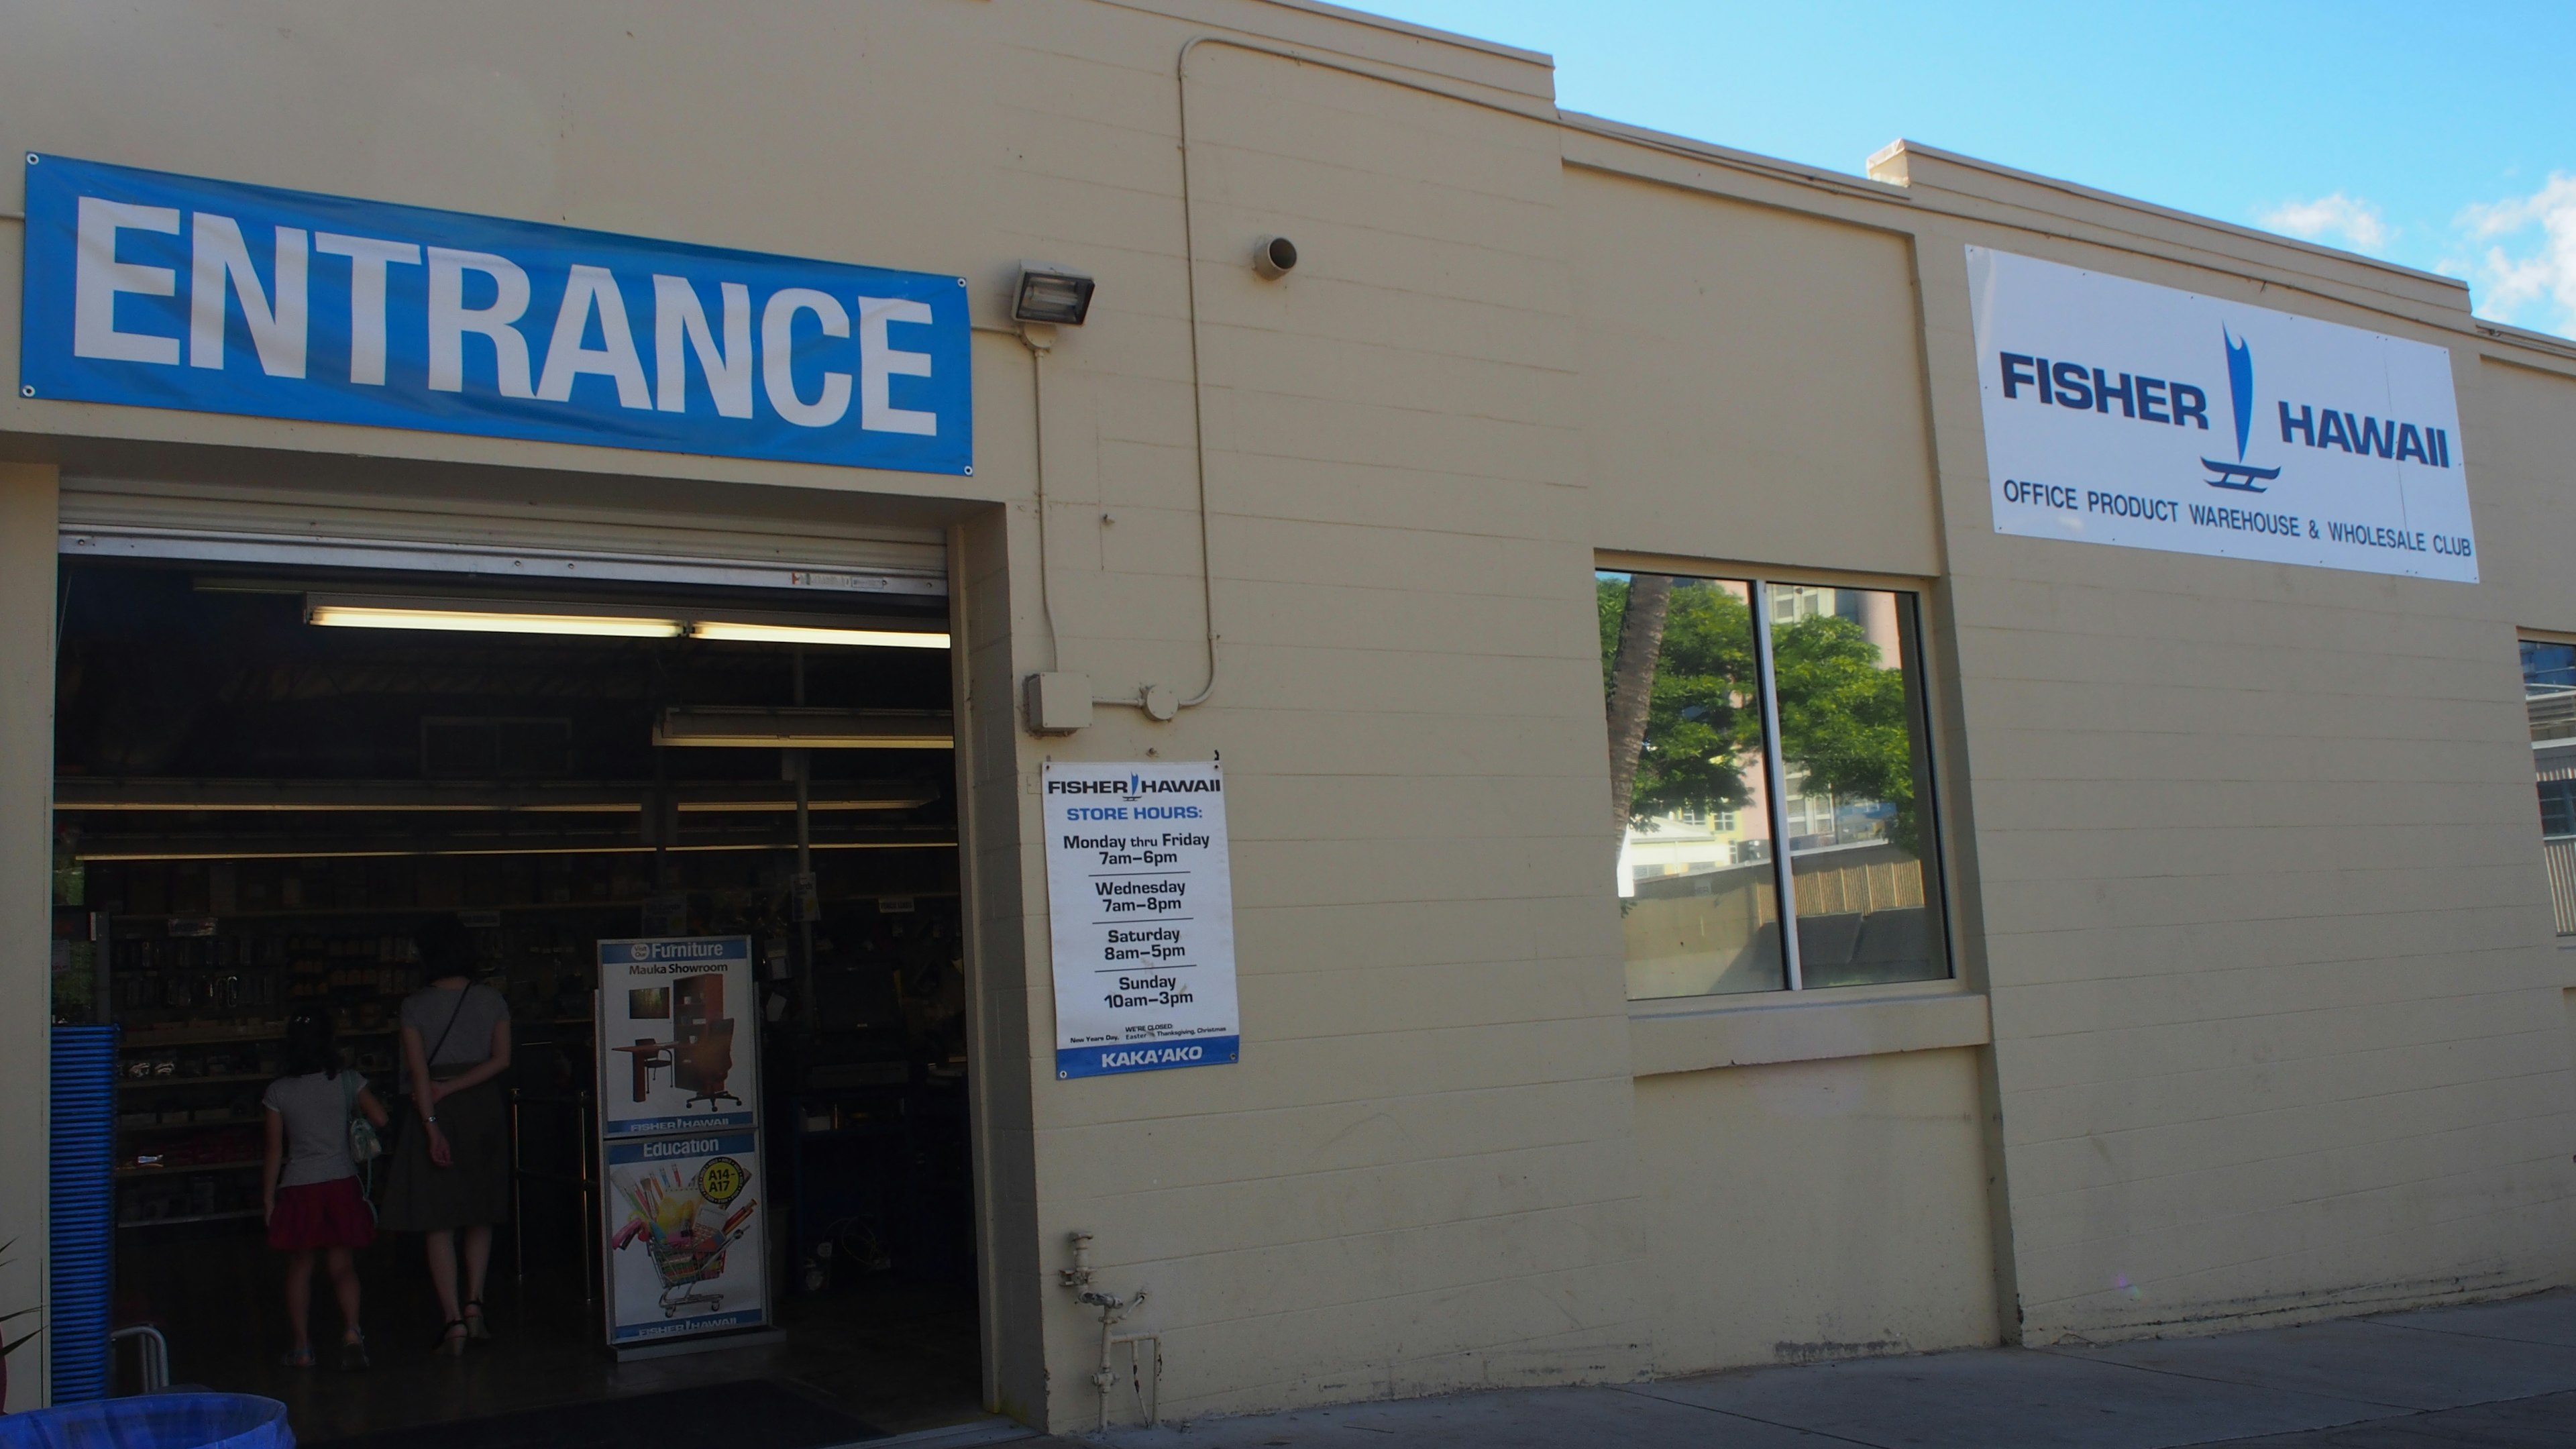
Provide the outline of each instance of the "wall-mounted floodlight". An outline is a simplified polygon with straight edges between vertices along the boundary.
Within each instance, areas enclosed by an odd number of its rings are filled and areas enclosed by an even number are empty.
[[[1073,326],[1083,326],[1096,286],[1094,277],[1061,266],[1022,261],[1012,316],[1020,322]]]

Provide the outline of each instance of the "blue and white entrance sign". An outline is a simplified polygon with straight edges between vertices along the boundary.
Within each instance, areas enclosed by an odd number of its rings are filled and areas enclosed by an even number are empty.
[[[744,252],[158,173],[32,153],[26,156],[26,241],[21,380],[28,397],[366,425],[555,442],[954,474],[973,471],[967,293],[962,278]]]
[[[1999,533],[2473,582],[2478,574],[2449,351],[2435,346],[1973,246],[1967,252],[1995,524]]]
[[[1219,763],[1050,763],[1044,767],[1043,786],[1059,1078],[1233,1063],[1240,1045],[1224,783]]]

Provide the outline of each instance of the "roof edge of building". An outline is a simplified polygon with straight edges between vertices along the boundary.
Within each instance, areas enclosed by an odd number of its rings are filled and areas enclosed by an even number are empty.
[[[2023,200],[2010,194],[2014,188],[2036,188],[2076,197],[2093,204],[2135,213],[2346,266],[2363,268],[2458,294],[2464,312],[2469,283],[2461,279],[2261,229],[2147,201],[2065,179],[2027,171],[1900,137],[1870,156],[1866,164],[1870,177],[1893,185],[1912,186],[1921,181],[1944,190],[2008,204]],[[1955,184],[1950,177],[1917,178],[1912,162],[1929,161],[1954,173],[1990,178],[2004,184],[1984,187]]]
[[[1553,72],[1556,66],[1552,55],[1460,33],[1409,22],[1321,0],[1260,0],[1261,3],[1386,31],[1416,39],[1432,41],[1541,67]]]
[[[1804,183],[1827,186],[1888,201],[1911,202],[1915,195],[1907,187],[1876,178],[1769,156],[1560,107],[1557,114],[1561,126],[1606,138],[1644,146],[1690,159]]]

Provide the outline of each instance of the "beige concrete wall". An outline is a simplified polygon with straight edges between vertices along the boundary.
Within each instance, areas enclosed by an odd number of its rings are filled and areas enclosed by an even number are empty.
[[[1583,533],[1555,138],[1551,129],[1389,83],[1231,48],[1201,47],[1188,61],[1210,517],[1223,671],[1212,703],[1163,728],[1115,711],[1084,735],[1023,750],[1030,771],[1045,758],[1223,757],[1227,767],[1245,1056],[1240,1067],[1040,1086],[1041,1241],[1089,1229],[1108,1291],[1152,1290],[1137,1322],[1164,1334],[1166,1411],[1174,1416],[1501,1383],[1630,1376],[1644,1367],[1635,1294],[1642,1244],[1614,910],[1601,886],[1607,863],[1589,543]],[[1110,686],[1157,668],[1186,692],[1202,681],[1186,644],[1195,607],[1158,623],[1118,592],[1167,569],[1194,583],[1189,393],[1123,378],[1085,335],[1048,363],[1092,378],[1101,427],[1106,576],[1067,526],[1054,584],[1067,661]],[[1055,1422],[1081,1423],[1093,1343],[1069,1308],[1050,1337],[1050,1372],[1081,1394]],[[1304,256],[1285,283],[1260,282],[1243,262],[1255,237],[1287,232]],[[1105,670],[1107,628],[1127,636],[1128,673]],[[1031,1019],[1051,1019],[1043,980],[1032,980]],[[1032,852],[1025,894],[1044,900]]]
[[[950,572],[958,750],[962,911],[968,934],[968,1015],[979,1287],[986,1406],[1025,1422],[1042,1422],[1045,1412],[1043,1289],[1046,1265],[1029,1226],[1037,1218],[1031,1107],[1036,1080],[1026,984],[1030,968],[1019,923],[1029,908],[1020,895],[1020,819],[1013,644],[1024,635],[1014,613],[1010,544],[1018,511],[991,508],[953,529]]]
[[[1819,216],[1773,204],[1757,187],[1655,165],[1671,158],[1592,147],[1566,173],[1591,539],[1613,557],[1878,575],[1929,587],[1942,559],[1912,247],[1889,206]],[[2000,1338],[1980,1054],[1969,1048],[1845,1056],[1803,1045],[1824,1059],[1644,1076],[1636,1081],[1638,1162],[1648,1201],[1648,1287],[1643,1304],[1657,1373],[1988,1344]],[[1796,1014],[1822,1035],[1876,1051],[1858,1006],[1837,1011],[1820,991]],[[1726,999],[1706,1024],[1752,1021],[1784,995]],[[1730,1039],[1696,1048],[1709,1063],[1742,1059],[1745,1043]]]
[[[1796,1362],[1991,1344],[1999,1340],[1981,1128],[1982,1096],[1974,1050],[1956,1048],[1639,1077],[1636,1083],[1637,1132],[1648,1211],[1648,1250],[1653,1266],[1646,1295],[1658,1374],[1764,1362]]]
[[[12,1244],[0,1256],[0,1314],[41,1307],[47,1298],[50,983],[49,934],[55,589],[56,475],[51,467],[0,464],[0,1105],[0,1147],[11,1167],[0,1175],[0,1241]],[[45,1401],[49,1338],[39,1337],[9,1356],[6,1412],[41,1406]],[[0,1323],[0,1340],[44,1326],[42,1311]]]
[[[2475,438],[2476,455],[2462,455],[2471,475],[2483,575],[2504,597],[2503,613],[2521,627],[2576,633],[2576,572],[2566,565],[2576,554],[2576,510],[2567,505],[2576,495],[2576,355],[2561,359],[2524,355],[2462,357],[2455,353],[2455,368],[2464,381],[2463,435]]]
[[[1567,168],[1566,190],[1592,537],[1602,549],[1929,578],[1941,568],[1912,263],[1906,235],[1582,167]]]
[[[2262,250],[2221,235],[2209,243],[2255,251],[2240,276],[2144,254],[2116,211],[1968,167],[1918,158],[1913,183],[1975,215],[1926,227],[1919,246],[1970,780],[2019,1303],[2032,1341],[2244,1326],[2452,1296],[2524,1291],[2576,1278],[2576,1092],[2554,1003],[2568,972],[2550,943],[2505,568],[2474,586],[1999,537],[1990,533],[1962,245],[1971,241],[2247,300],[2461,348],[2460,334],[2403,314],[2432,310],[2396,295],[2374,312],[2317,289],[2261,288]],[[2028,235],[2001,222],[2046,198],[2071,241]],[[2358,288],[2376,269],[2356,260],[2333,285]],[[2470,465],[2472,493],[2514,484]],[[2283,247],[2275,273],[2318,264]]]
[[[1090,1422],[1094,1323],[1053,1282],[1068,1231],[1095,1233],[1102,1289],[1153,1293],[1133,1325],[1161,1331],[1176,1416],[1481,1384],[1604,1378],[1871,1347],[2186,1329],[2569,1281],[2576,1086],[2537,864],[2513,630],[2576,627],[2559,581],[2564,366],[2544,349],[2471,340],[2455,285],[1915,152],[1888,163],[1880,185],[1555,118],[1543,62],[1257,0],[888,6],[720,15],[689,6],[257,3],[220,10],[24,6],[0,62],[4,147],[741,247],[965,273],[988,323],[1018,256],[1094,270],[1100,300],[1036,374],[1010,338],[977,339],[978,474],[933,478],[27,401],[0,387],[0,455],[241,464],[324,481],[353,457],[882,495],[888,516],[957,524],[990,1387],[996,1405],[1059,1429]],[[1926,589],[1952,832],[1945,866],[1978,1035],[1885,1055],[1636,1077],[1609,873],[1592,568],[1599,550],[1912,580]],[[1992,536],[1960,248],[1971,240],[2451,345],[2489,582],[2470,587]],[[1035,779],[1044,760],[1148,756],[1228,762],[1246,1054],[1240,1067],[1056,1082]],[[1082,735],[1037,741],[1014,727],[1014,681],[1043,667],[1087,673],[1101,694],[1205,684],[1207,632],[1222,635],[1212,702],[1165,726],[1113,707]],[[1303,58],[1202,44],[1189,57],[1186,211],[1177,62],[1191,37],[1233,33]],[[0,753],[0,791],[42,791],[42,730]],[[1283,283],[1244,265],[1271,231],[1305,254]],[[0,378],[14,384],[17,289],[0,285]],[[33,638],[50,605],[0,605],[0,639]],[[0,1151],[25,1161],[41,1124],[0,1123]]]

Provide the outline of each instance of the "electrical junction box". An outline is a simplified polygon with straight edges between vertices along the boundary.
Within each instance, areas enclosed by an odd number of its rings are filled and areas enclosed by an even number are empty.
[[[1038,673],[1026,677],[1025,685],[1028,728],[1035,734],[1058,734],[1074,732],[1089,726],[1093,718],[1093,705],[1088,675],[1075,673]]]

